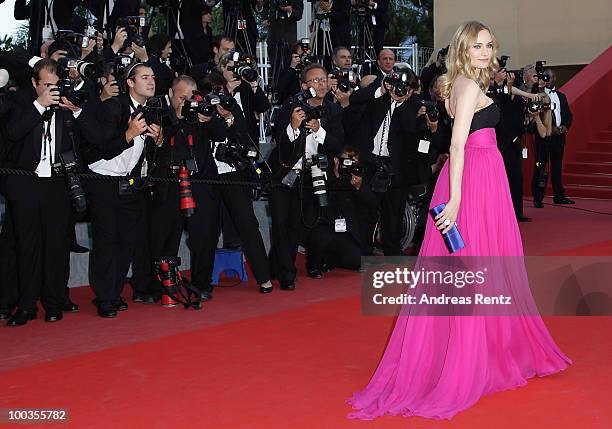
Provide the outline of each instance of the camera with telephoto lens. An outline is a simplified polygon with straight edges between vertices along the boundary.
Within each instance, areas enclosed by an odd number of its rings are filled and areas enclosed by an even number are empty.
[[[536,61],[535,66],[537,77],[538,80],[542,80],[544,82],[548,82],[550,81],[550,77],[544,71],[544,66],[547,62],[543,60],[538,60],[540,61]]]
[[[96,73],[95,66],[90,63],[66,57],[58,59],[57,74],[59,78],[57,85],[60,97],[65,97],[74,105],[81,107],[89,100],[89,92],[83,88],[81,79],[87,79],[93,77]],[[79,89],[76,88],[81,85]]]
[[[135,16],[128,16],[126,17],[122,17],[117,19],[116,24],[116,28],[124,28],[127,33],[127,37],[124,43],[123,47],[125,48],[129,46],[133,43],[141,47],[145,45],[144,40],[141,34],[141,28],[145,26],[145,17]]]
[[[352,69],[336,69],[332,74],[332,79],[337,79],[337,89],[343,92],[348,92],[356,87],[355,80],[355,74]]]
[[[322,154],[316,154],[309,158],[305,158],[304,161],[305,167],[310,169],[313,186],[313,192],[319,203],[319,207],[325,207],[328,205],[328,201],[326,189],[326,174],[325,172],[328,167],[328,161],[326,156]]]
[[[125,74],[125,72],[132,62],[132,58],[129,56],[120,54],[115,56],[113,63],[113,74],[117,80],[121,79]]]
[[[74,151],[70,150],[60,154],[58,162],[53,164],[53,173],[58,176],[64,175],[70,198],[75,212],[81,214],[85,212],[87,207],[86,200],[86,195],[81,184],[79,176],[77,174],[77,163]]]
[[[383,82],[391,86],[394,94],[398,97],[402,97],[406,96],[410,87],[408,83],[409,78],[407,70],[401,69],[396,69],[394,66],[394,70],[384,78]]]
[[[251,83],[257,81],[258,75],[256,68],[257,64],[256,58],[250,55],[239,52],[234,52],[231,57],[231,60],[235,63],[231,66],[227,66],[227,70],[233,72],[235,77],[238,78],[239,77],[246,81]]]
[[[217,115],[217,110],[216,106],[219,105],[226,110],[231,111],[236,105],[236,99],[221,92],[212,92],[203,97],[197,94],[192,98],[185,101],[180,114],[190,123],[194,123],[198,122],[198,114],[202,114],[203,116],[210,117]]]
[[[255,147],[245,148],[235,139],[229,139],[225,142],[218,144],[215,153],[215,159],[219,161],[233,166],[236,170],[241,171],[246,169],[256,161],[258,157],[258,153]]]
[[[341,176],[347,177],[353,175],[359,177],[363,177],[364,171],[364,167],[359,162],[352,158],[346,158],[340,157],[338,164],[338,171]]]
[[[435,102],[426,100],[421,100],[421,105],[426,107],[426,113],[428,117],[431,122],[435,122],[438,120],[439,116],[439,111],[437,106]]]

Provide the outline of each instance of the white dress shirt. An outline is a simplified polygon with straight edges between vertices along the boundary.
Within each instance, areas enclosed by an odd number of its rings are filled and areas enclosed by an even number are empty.
[[[122,153],[110,160],[101,159],[89,165],[89,168],[94,172],[102,175],[113,176],[128,176],[138,162],[144,149],[145,136],[139,135],[133,139],[133,146],[126,148]],[[131,102],[131,106],[130,113],[132,113],[138,108],[140,104],[130,96]]]
[[[305,150],[307,159],[318,153],[318,144],[324,144],[326,135],[326,131],[321,125],[317,132],[313,132],[307,135],[306,138]],[[286,127],[287,136],[291,142],[295,141],[300,136],[301,132],[299,128],[294,130],[290,124]],[[294,170],[302,170],[302,158],[300,158],[293,167]]]
[[[56,116],[55,112],[51,117],[50,121],[43,122],[43,132],[41,148],[40,160],[34,173],[39,177],[51,178],[52,173],[52,166],[55,161],[55,143],[56,137],[55,133],[56,125]],[[48,108],[43,107],[36,99],[33,104],[40,114],[43,115]],[[82,110],[79,109],[77,112],[73,112],[74,118],[78,118]]]
[[[393,100],[390,105],[390,107],[374,138],[374,144],[372,152],[374,155],[381,156],[389,156],[388,145],[389,132],[391,121],[392,116],[395,109],[402,104],[397,102]],[[379,98],[382,94],[382,90],[378,88],[375,93],[375,98]]]
[[[553,110],[555,118],[555,126],[559,127],[561,124],[561,113],[560,100],[555,88],[551,89],[545,88],[545,92],[549,97],[553,106]]]

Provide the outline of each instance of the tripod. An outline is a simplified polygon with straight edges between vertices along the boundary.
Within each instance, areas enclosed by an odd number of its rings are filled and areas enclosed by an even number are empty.
[[[371,63],[377,61],[377,56],[375,50],[373,41],[372,30],[368,22],[366,8],[357,8],[355,15],[354,13],[353,28],[353,34],[356,41],[355,50],[354,54],[355,58],[354,62],[363,66],[367,62]]]
[[[156,15],[165,15],[165,27],[164,32],[169,37],[172,42],[173,52],[177,55],[172,55],[171,59],[174,63],[173,68],[176,70],[183,69],[182,73],[187,73],[192,68],[193,64],[184,43],[185,38],[175,13],[171,6],[167,5],[168,6],[159,6],[152,8],[149,19],[149,23],[152,23]],[[171,34],[170,25],[171,21],[175,25],[178,38],[173,37],[176,35]],[[182,0],[178,4],[179,11],[182,6]]]
[[[315,11],[315,18],[313,22],[313,29],[310,37],[313,56],[322,58],[323,60],[331,58],[333,51],[333,47],[331,39],[329,18],[329,14]],[[319,36],[319,30],[321,30],[321,36]],[[321,46],[319,49],[319,43]]]
[[[225,21],[224,30],[224,34],[234,40],[237,47],[243,52],[245,52],[249,55],[253,56],[253,50],[251,46],[247,32],[247,28],[246,21],[243,16],[240,3],[236,4],[232,4]]]

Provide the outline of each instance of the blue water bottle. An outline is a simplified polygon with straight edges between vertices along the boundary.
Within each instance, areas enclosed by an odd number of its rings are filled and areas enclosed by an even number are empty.
[[[465,244],[455,224],[447,233],[442,234],[446,245],[450,253],[454,253],[459,250],[465,247]],[[435,222],[435,217],[445,208],[445,204],[443,203],[431,209],[430,212]]]

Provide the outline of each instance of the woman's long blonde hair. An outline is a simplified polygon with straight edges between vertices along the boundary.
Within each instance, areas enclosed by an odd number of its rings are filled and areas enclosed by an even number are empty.
[[[477,21],[470,21],[461,25],[455,33],[450,43],[446,63],[447,72],[441,78],[441,93],[444,98],[449,98],[452,86],[457,77],[461,75],[473,80],[477,83],[483,92],[487,91],[490,81],[490,75],[499,68],[496,56],[498,45],[497,41],[492,31],[485,25]],[[478,33],[483,30],[487,30],[491,35],[493,42],[492,61],[486,69],[478,69],[472,66],[469,52],[470,46],[476,42]]]

